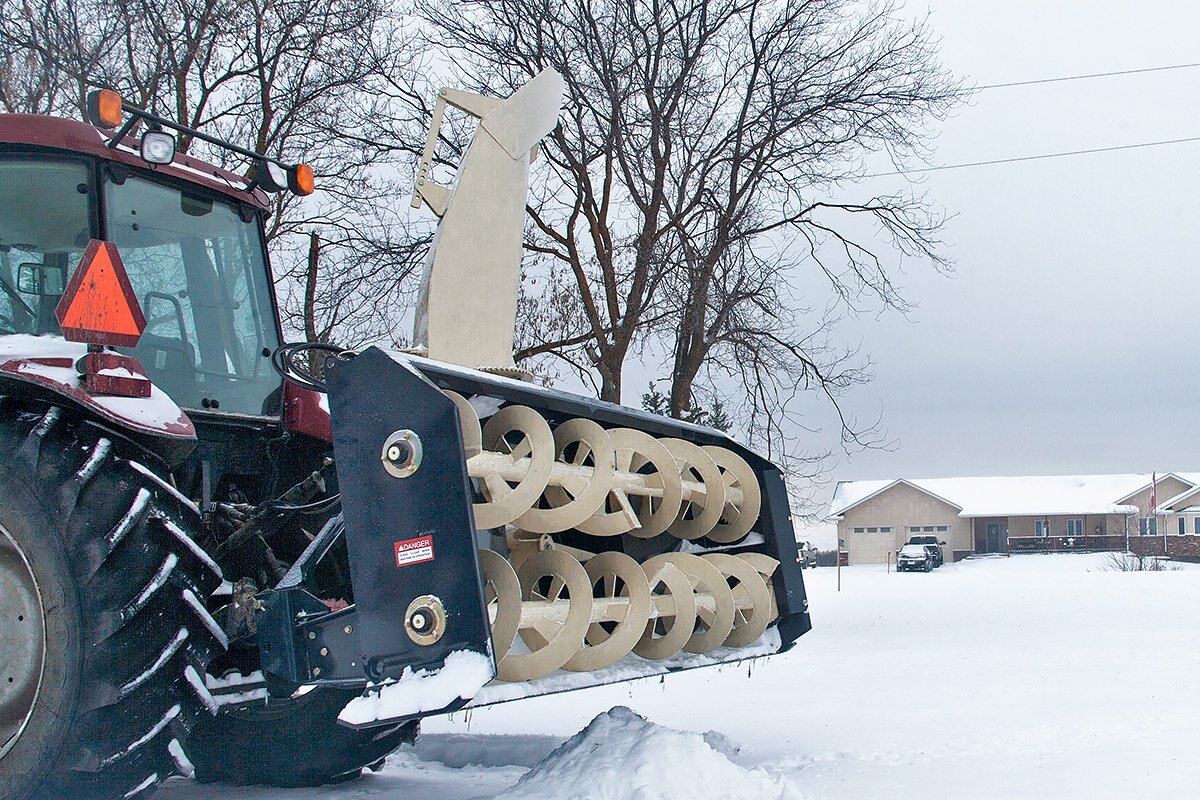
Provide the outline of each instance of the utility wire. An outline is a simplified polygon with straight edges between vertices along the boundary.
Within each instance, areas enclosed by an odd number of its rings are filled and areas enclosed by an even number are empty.
[[[925,173],[983,166],[1042,160],[1090,154],[1120,151],[1187,143],[1200,142],[1200,136],[1176,139],[1078,150],[989,160],[956,164],[927,167],[864,175],[863,179],[902,175]]]
[[[864,179],[935,172],[974,167],[1034,161],[1091,154],[1121,151],[1178,144],[1200,142],[1200,137],[1184,138],[1051,153],[1032,155],[911,169],[865,175]],[[990,89],[1014,87],[1166,71],[1200,67],[1200,62],[1125,70],[994,84],[975,87],[977,91]]]
[[[1090,79],[1121,76],[1175,70],[1195,68],[1200,67],[1200,62],[1126,70],[1058,77],[993,84],[975,87],[976,90],[982,90],[1014,87]]]

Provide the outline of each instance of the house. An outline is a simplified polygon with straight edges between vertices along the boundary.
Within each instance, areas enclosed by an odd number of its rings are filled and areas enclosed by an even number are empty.
[[[1143,474],[908,479],[838,482],[829,511],[850,564],[887,563],[910,536],[934,534],[942,541],[948,562],[974,554],[1059,550],[1126,550],[1130,539],[1144,539],[1140,550],[1200,555],[1200,473],[1167,473],[1157,475]]]

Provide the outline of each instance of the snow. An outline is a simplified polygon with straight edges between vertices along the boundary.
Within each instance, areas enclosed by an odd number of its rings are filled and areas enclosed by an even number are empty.
[[[84,464],[75,474],[75,480],[81,484],[87,483],[96,474],[111,448],[111,441],[106,438],[99,438],[88,459]]]
[[[174,638],[160,654],[156,660],[140,674],[119,688],[118,695],[121,699],[126,697],[152,677],[173,657],[189,636],[187,629],[180,629]]]
[[[110,551],[116,547],[124,537],[139,521],[151,497],[150,492],[144,488],[140,488],[130,508],[109,534],[105,537],[109,547]]]
[[[229,646],[228,636],[204,605],[189,588],[182,591],[182,597],[209,632],[224,650]]]
[[[550,788],[551,762],[576,763],[546,757],[604,710],[625,705],[668,733],[631,722],[625,732],[648,743],[645,753],[631,751],[619,736],[596,737],[591,767],[633,770],[634,760],[667,771],[685,787],[700,755],[712,760],[714,750],[735,766],[783,778],[805,796],[830,800],[960,798],[1191,798],[1200,782],[1200,635],[1200,567],[1184,564],[1179,572],[1113,572],[1106,554],[1053,554],[974,559],[925,572],[897,574],[880,565],[842,568],[840,593],[834,568],[804,570],[816,627],[789,652],[772,658],[487,707],[425,720],[419,742],[394,754],[383,771],[340,786],[301,790],[203,786],[177,778],[161,790],[163,800],[387,800],[403,797],[472,800],[498,797],[542,761],[543,782],[520,797],[566,799],[599,783],[590,777]],[[707,740],[669,738],[671,730],[707,734]],[[716,787],[691,793],[694,800],[723,797]]]
[[[837,517],[849,508],[895,484],[906,483],[960,508],[959,517],[1053,515],[1072,514],[1114,514],[1137,513],[1136,507],[1118,504],[1120,500],[1150,484],[1151,474],[1117,474],[1113,475],[1090,475],[952,478],[844,481],[837,484],[829,511],[829,517]]]
[[[80,343],[69,342],[60,336],[37,336],[26,334],[7,334],[0,338],[0,363],[17,358],[70,358],[75,361],[86,353],[87,345]]]
[[[217,713],[219,706],[212,694],[208,689],[203,680],[194,666],[189,664],[185,669],[185,677],[195,693],[209,713],[213,714]]]
[[[413,671],[407,667],[398,681],[373,689],[366,696],[353,699],[340,714],[339,720],[349,725],[361,725],[376,721],[411,717],[421,712],[441,709],[461,699],[470,699],[496,675],[489,656],[469,650],[458,650],[447,655],[442,669]]]
[[[264,674],[260,671],[254,671],[248,675],[232,672],[221,677],[206,675],[205,684],[213,701],[216,706],[235,706],[243,703],[266,700],[268,696]]]
[[[770,774],[764,767],[746,768],[733,763],[726,754],[713,748],[702,734],[657,726],[626,707],[618,706],[596,717],[590,724],[525,774],[514,786],[497,796],[498,800],[520,800],[537,797],[583,800],[690,800],[707,797],[729,800],[781,800],[804,797],[786,777]]]
[[[149,429],[159,429],[178,425],[187,419],[179,406],[160,388],[152,386],[150,398],[132,398],[107,395],[91,395],[92,402],[114,415]],[[38,358],[69,358],[75,361],[86,353],[87,345],[69,342],[59,336],[36,336],[21,334],[0,336],[0,365],[15,359]],[[80,378],[74,366],[60,367],[30,362],[20,364],[19,372],[48,381],[65,385],[76,389],[81,387]]]
[[[145,374],[135,373],[125,367],[115,367],[97,370],[97,375],[112,377],[146,379]]]

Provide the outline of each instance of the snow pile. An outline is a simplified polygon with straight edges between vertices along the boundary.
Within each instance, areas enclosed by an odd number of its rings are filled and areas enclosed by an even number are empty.
[[[725,752],[714,749],[704,735],[679,731],[655,725],[626,707],[618,706],[594,718],[588,726],[549,755],[496,800],[515,800],[534,797],[556,798],[563,800],[695,800],[706,797],[727,800],[802,800],[802,796],[787,779],[760,768],[747,769],[732,763]]]
[[[339,721],[351,725],[360,725],[382,720],[398,719],[414,716],[422,712],[440,710],[460,699],[469,699],[494,677],[492,662],[487,656],[470,650],[459,650],[447,656],[442,668],[434,671],[424,670],[414,672],[408,667],[398,681],[369,691],[368,695],[353,699],[339,715]]]

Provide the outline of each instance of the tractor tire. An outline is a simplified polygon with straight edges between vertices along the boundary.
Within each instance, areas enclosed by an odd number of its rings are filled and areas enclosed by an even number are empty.
[[[199,782],[301,788],[344,782],[358,777],[364,768],[381,766],[384,759],[402,744],[415,742],[419,724],[415,721],[398,725],[358,730],[339,725],[336,718],[346,704],[360,692],[330,688],[319,688],[289,697],[271,697],[266,703],[227,710],[197,726],[189,743],[188,754],[195,766],[195,777]]]
[[[0,800],[110,800],[145,797],[170,776],[192,772],[183,745],[196,720],[215,711],[215,703],[202,682],[206,664],[225,648],[225,637],[202,603],[221,583],[219,569],[191,539],[201,520],[194,506],[140,462],[142,450],[58,407],[23,403],[0,396]]]

